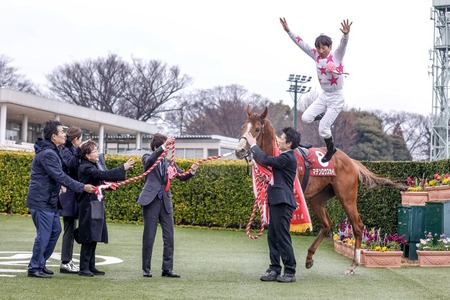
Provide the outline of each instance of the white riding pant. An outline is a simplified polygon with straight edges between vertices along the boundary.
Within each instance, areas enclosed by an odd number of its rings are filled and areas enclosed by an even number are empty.
[[[314,121],[315,117],[321,113],[325,113],[319,124],[319,135],[325,139],[332,137],[331,131],[331,127],[339,114],[344,108],[345,101],[342,89],[336,91],[332,92],[322,92],[319,96],[304,112],[302,116],[302,121],[308,124]]]

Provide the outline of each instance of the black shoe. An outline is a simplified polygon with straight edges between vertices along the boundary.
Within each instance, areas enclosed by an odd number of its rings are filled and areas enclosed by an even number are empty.
[[[28,271],[28,277],[46,278],[52,278],[52,275],[46,274],[44,272],[40,271]]]
[[[93,277],[94,275],[95,274],[88,270],[81,270],[78,274],[81,276],[89,277]]]
[[[94,267],[95,268],[90,269],[90,273],[91,271],[94,275],[98,276],[102,276],[105,275],[105,272],[99,270]]]
[[[265,274],[261,277],[260,278],[261,281],[276,281],[279,274],[275,271],[270,269],[268,270],[267,270]]]
[[[42,269],[42,271],[43,273],[49,275],[54,275],[54,272],[50,270],[45,267]]]
[[[162,273],[162,277],[180,278],[181,276],[181,275],[174,273],[171,271],[164,271],[163,269]]]
[[[296,280],[295,274],[286,274],[286,273],[282,276],[278,276],[276,280],[279,282],[287,283],[288,282],[295,282]]]
[[[152,275],[151,271],[143,271],[143,276],[146,277],[152,277]]]

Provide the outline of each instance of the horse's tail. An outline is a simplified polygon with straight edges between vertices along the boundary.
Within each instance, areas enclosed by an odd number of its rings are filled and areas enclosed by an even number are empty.
[[[406,187],[403,184],[397,183],[387,178],[384,178],[377,175],[369,170],[362,164],[359,161],[353,160],[353,162],[358,170],[359,174],[359,180],[366,186],[370,188],[373,188],[381,186],[388,186],[397,188],[401,189]]]

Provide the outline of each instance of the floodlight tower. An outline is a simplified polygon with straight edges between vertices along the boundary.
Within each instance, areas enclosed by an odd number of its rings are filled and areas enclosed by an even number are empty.
[[[431,70],[433,85],[432,109],[431,124],[431,133],[430,160],[448,159],[450,154],[449,131],[450,107],[449,96],[450,64],[449,66],[450,44],[450,0],[433,0],[433,5],[430,17],[434,22],[434,43],[433,48],[430,52],[430,59],[433,63]]]
[[[296,131],[297,129],[297,94],[301,94],[308,93],[311,89],[311,87],[309,87],[302,85],[298,85],[311,81],[312,77],[311,76],[290,74],[288,80],[291,84],[289,90],[286,91],[289,92],[294,93],[294,109],[293,126]]]

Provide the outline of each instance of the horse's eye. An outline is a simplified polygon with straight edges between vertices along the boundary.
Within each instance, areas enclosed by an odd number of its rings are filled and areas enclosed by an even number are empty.
[[[256,132],[260,132],[260,128],[256,128],[255,130]]]

